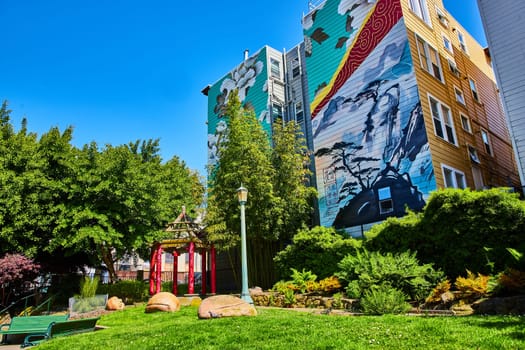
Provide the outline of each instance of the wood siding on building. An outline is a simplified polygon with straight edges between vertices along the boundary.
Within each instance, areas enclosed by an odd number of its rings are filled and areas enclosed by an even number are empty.
[[[426,0],[432,25],[427,24],[410,9],[408,1],[404,0],[402,4],[415,70],[428,136],[437,185],[440,189],[445,186],[442,170],[442,164],[464,172],[468,187],[475,188],[472,168],[477,165],[471,162],[467,145],[474,147],[478,152],[483,180],[485,186],[510,186],[519,187],[519,181],[508,130],[490,62],[484,50],[468,32],[446,11],[441,0]],[[452,144],[436,135],[429,103],[429,95],[448,107],[452,114],[457,144]],[[416,41],[417,35],[424,40],[439,53],[444,82],[439,80],[425,70],[421,65]],[[491,142],[492,154],[487,154],[481,135],[481,129],[487,131]],[[460,113],[468,117],[471,125],[471,132],[464,130],[461,123]],[[455,87],[462,91],[465,101],[465,106],[456,100]],[[478,101],[474,99],[470,86],[469,78],[474,81],[477,89]],[[460,74],[454,74],[449,67],[448,59],[455,61]],[[443,34],[449,39],[453,48],[452,53],[444,47]],[[462,33],[466,47],[466,53],[461,49],[458,37],[458,32]],[[444,15],[445,21],[440,21],[439,12]]]

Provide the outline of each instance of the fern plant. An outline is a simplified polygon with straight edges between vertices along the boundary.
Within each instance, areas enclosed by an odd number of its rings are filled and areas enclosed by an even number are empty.
[[[412,307],[406,302],[406,295],[401,291],[394,288],[387,283],[374,287],[366,291],[360,301],[363,313],[371,315],[394,314],[399,314],[408,312]]]

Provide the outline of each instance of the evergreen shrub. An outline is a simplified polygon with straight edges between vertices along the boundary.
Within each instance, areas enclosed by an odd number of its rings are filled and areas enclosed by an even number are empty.
[[[290,272],[292,268],[303,271],[310,271],[320,279],[322,279],[332,276],[337,270],[337,264],[347,255],[356,251],[361,245],[361,241],[348,237],[332,228],[318,226],[311,229],[304,228],[297,233],[293,238],[291,244],[277,254],[274,261],[282,279],[287,279],[291,276]]]
[[[116,296],[122,300],[126,304],[132,304],[135,302],[141,302],[146,300],[148,296],[149,290],[148,284],[142,281],[134,280],[122,280],[112,284],[102,284],[98,286],[97,293],[100,294],[107,294],[111,297],[112,296]]]
[[[443,272],[434,270],[431,264],[425,264],[421,265],[415,256],[415,253],[405,252],[397,254],[388,253],[384,254],[377,252],[369,252],[366,248],[358,251],[353,255],[347,255],[339,264],[340,271],[336,274],[340,279],[347,282],[346,292],[349,297],[354,298],[362,298],[366,292],[381,285],[387,284],[394,288],[399,290],[408,296],[411,300],[419,302],[423,301],[429,294],[434,286],[444,278]]]
[[[488,275],[501,271],[508,267],[516,267],[519,262],[508,253],[508,248],[525,251],[525,203],[514,193],[509,193],[507,189],[495,188],[490,190],[478,191],[451,189],[442,189],[431,194],[422,213],[410,213],[402,218],[391,218],[380,224],[373,227],[366,235],[368,239],[365,244],[369,250],[396,253],[404,252],[408,250],[417,252],[417,258],[424,263],[433,263],[435,267],[441,269],[452,280],[463,274],[466,269]]]

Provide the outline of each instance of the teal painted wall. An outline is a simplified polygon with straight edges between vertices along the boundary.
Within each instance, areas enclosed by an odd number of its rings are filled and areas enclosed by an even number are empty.
[[[268,71],[267,64],[268,58],[267,47],[265,47],[240,64],[214,84],[210,88],[208,92],[208,165],[214,165],[217,161],[217,146],[224,137],[224,132],[227,127],[227,118],[223,114],[223,110],[224,106],[228,100],[228,96],[233,90],[238,89],[239,97],[243,106],[252,108],[264,128],[270,135],[271,131],[270,116],[268,104],[269,99],[267,81],[268,83]]]

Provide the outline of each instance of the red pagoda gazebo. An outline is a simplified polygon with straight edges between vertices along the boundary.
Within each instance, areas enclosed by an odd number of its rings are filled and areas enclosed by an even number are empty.
[[[150,263],[149,290],[151,296],[161,291],[162,277],[162,253],[164,252],[173,254],[173,288],[172,293],[178,295],[177,281],[178,265],[178,256],[185,253],[189,253],[188,272],[188,294],[195,294],[194,287],[195,282],[194,273],[194,268],[195,252],[200,253],[202,258],[201,263],[202,276],[201,279],[201,294],[207,294],[207,258],[209,255],[210,263],[210,285],[212,294],[216,294],[216,254],[214,246],[207,241],[205,233],[202,227],[196,223],[186,214],[185,207],[183,207],[182,212],[174,222],[168,224],[165,231],[171,233],[170,237],[154,244],[152,248]]]

